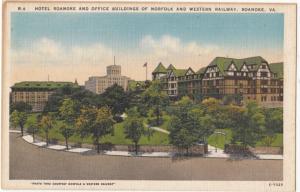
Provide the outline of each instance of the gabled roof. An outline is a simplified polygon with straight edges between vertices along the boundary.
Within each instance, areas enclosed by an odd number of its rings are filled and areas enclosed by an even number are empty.
[[[175,70],[176,68],[171,64],[170,64],[167,69],[168,70]]]
[[[162,65],[161,61],[152,73],[166,73],[167,71],[163,64]]]
[[[187,72],[191,70],[193,74],[195,74],[194,70],[190,67],[185,71],[185,75],[187,75]]]
[[[255,56],[257,57],[252,57],[240,59],[232,58],[221,57],[217,57],[208,65],[211,66],[216,66],[219,68],[220,72],[224,74],[224,71],[227,70],[230,65],[230,64],[234,63],[237,68],[237,70],[240,70],[243,65],[243,64],[250,65],[255,65],[255,68],[251,70],[257,70],[259,67],[263,62],[267,63],[267,61],[260,56]]]
[[[172,71],[176,77],[183,76],[184,76],[187,71],[187,69],[174,69],[176,70],[172,70]]]
[[[278,62],[280,63],[273,63],[269,64],[270,69],[272,72],[277,74],[277,78],[283,78],[283,62]]]
[[[206,68],[207,67],[203,67],[199,69],[196,73],[197,74],[203,74],[205,72]]]

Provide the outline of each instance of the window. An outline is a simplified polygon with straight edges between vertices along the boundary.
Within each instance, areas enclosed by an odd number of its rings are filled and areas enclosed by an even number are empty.
[[[267,77],[268,75],[268,73],[266,72],[261,72],[261,77]]]
[[[268,85],[268,80],[262,80],[261,83],[263,85]]]
[[[268,93],[268,89],[266,88],[261,88],[261,93]]]
[[[262,69],[266,69],[266,65],[262,65]]]

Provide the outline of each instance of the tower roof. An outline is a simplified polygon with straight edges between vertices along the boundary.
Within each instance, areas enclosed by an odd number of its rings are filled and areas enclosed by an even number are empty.
[[[161,61],[152,73],[166,73],[167,71],[163,64],[162,65]]]

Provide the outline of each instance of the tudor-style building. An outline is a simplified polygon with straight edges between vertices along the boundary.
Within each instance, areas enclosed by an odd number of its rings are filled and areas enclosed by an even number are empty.
[[[186,95],[200,99],[206,97],[214,97],[220,99],[229,95],[235,96],[239,95],[243,100],[255,100],[262,105],[275,107],[278,106],[282,106],[283,96],[283,63],[278,63],[270,64],[263,58],[259,56],[241,59],[220,57],[216,57],[208,66],[200,69],[196,73],[192,68],[184,69],[176,69],[172,64],[160,74],[159,78],[164,85],[167,92],[170,97],[176,97]]]

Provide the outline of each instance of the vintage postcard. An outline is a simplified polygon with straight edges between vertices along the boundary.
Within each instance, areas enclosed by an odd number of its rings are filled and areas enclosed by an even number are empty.
[[[160,190],[179,191],[183,190],[206,191],[295,191],[295,150],[296,30],[296,4],[228,3],[149,2],[49,1],[6,1],[3,5],[2,125],[1,183],[4,189],[86,189],[109,190]]]

